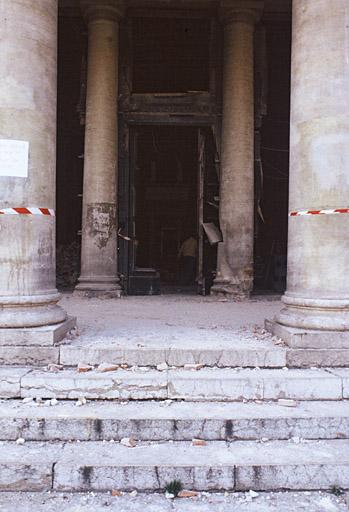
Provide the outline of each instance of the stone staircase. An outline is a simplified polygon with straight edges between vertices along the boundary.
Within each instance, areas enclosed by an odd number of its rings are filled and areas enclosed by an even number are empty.
[[[60,357],[49,366],[1,366],[0,374],[0,490],[17,491],[109,492],[113,489],[119,491],[159,492],[174,479],[180,480],[186,489],[198,491],[225,491],[328,490],[333,486],[349,490],[349,368],[288,368],[286,347],[262,344],[258,345],[220,345],[211,350],[199,342],[170,348],[155,342],[149,346],[138,344],[122,349],[111,344],[59,345]],[[84,362],[78,370],[79,355]]]

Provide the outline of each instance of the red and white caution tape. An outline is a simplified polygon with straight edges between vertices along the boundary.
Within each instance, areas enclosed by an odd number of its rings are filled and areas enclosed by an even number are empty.
[[[55,216],[55,211],[52,209],[47,208],[25,207],[20,207],[16,208],[8,208],[0,209],[0,215],[36,215]]]
[[[289,213],[289,217],[300,216],[322,215],[344,214],[348,214],[349,212],[349,208],[336,208],[338,209],[334,209],[312,210],[306,210],[292,211]]]

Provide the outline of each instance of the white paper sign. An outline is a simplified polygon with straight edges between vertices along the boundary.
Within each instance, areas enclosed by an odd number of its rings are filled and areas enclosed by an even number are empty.
[[[0,177],[17,177],[28,178],[28,164],[29,146],[29,142],[23,141],[4,139],[0,139]]]

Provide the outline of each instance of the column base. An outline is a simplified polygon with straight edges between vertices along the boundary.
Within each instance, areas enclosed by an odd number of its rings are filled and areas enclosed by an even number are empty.
[[[113,298],[120,298],[122,294],[122,289],[119,283],[118,278],[104,277],[92,278],[84,277],[80,277],[79,282],[75,288],[73,295],[79,297],[95,298],[93,297],[110,299]]]
[[[232,300],[241,300],[250,298],[251,290],[245,288],[245,287],[235,283],[228,279],[218,278],[214,280],[214,284],[211,288],[211,295]]]
[[[0,297],[0,329],[13,328],[26,328],[46,326],[58,324],[66,320],[68,314],[56,303],[60,300],[61,296],[56,290],[51,293],[41,295],[19,296],[4,296]]]
[[[61,341],[67,334],[70,331],[76,326],[76,317],[69,317],[64,321],[54,325],[48,325],[36,327],[24,328],[0,328],[0,346],[6,346],[10,347],[18,346],[25,347],[29,346],[34,347],[47,346],[52,346]]]
[[[265,326],[266,330],[285,341],[288,346],[292,348],[305,349],[349,349],[349,331],[318,330],[292,327],[283,325],[274,320],[265,320]]]

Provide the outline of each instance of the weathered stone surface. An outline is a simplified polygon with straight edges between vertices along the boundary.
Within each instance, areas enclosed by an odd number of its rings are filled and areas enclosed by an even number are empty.
[[[47,365],[50,363],[58,363],[59,359],[59,348],[50,346],[0,346],[0,365],[31,365],[36,366]]]
[[[229,445],[221,442],[213,442],[199,449],[184,443],[161,444],[134,447],[130,456],[130,449],[119,445],[98,445],[98,451],[93,443],[67,444],[62,451],[54,470],[54,489],[67,491],[74,490],[109,490],[117,484],[119,490],[156,490],[163,489],[167,482],[175,478],[180,479],[185,488],[196,490],[243,490],[252,488],[256,490],[272,490],[284,488],[297,489],[327,489],[332,485],[349,488],[349,441],[335,441],[309,442],[301,445],[282,441],[275,441],[259,445],[257,451],[255,442],[236,442]],[[235,485],[234,471],[236,475]]]
[[[343,393],[343,398],[347,399],[348,397],[349,399],[349,369],[347,368],[345,369],[337,369],[329,370],[331,374],[332,374],[341,378],[342,379]]]
[[[0,398],[12,398],[20,396],[20,392],[21,378],[31,370],[28,368],[24,368],[2,367],[0,370]]]
[[[11,346],[32,346],[30,345],[38,346],[51,346],[60,341],[66,336],[68,332],[76,326],[76,317],[68,317],[68,319],[63,322],[58,324],[32,328],[12,328],[8,329],[4,328],[0,329],[0,345]]]
[[[322,367],[344,367],[349,366],[349,349],[333,349],[329,348],[327,349],[288,349],[286,356],[287,366],[299,368]]]
[[[264,394],[264,399],[291,398],[301,400],[338,399],[342,399],[342,386],[341,379],[335,376],[330,374],[324,370],[297,370],[263,370]]]
[[[349,349],[349,332],[318,330],[309,330],[285,326],[273,321],[265,320],[265,328],[274,335],[284,340],[288,346],[293,348],[334,349]]]
[[[177,399],[210,400],[226,400],[259,399],[263,398],[263,382],[261,372],[259,371],[244,370],[240,371],[223,369],[219,370],[213,370],[203,369],[198,372],[173,370],[169,372],[169,397]]]
[[[274,346],[270,341],[252,340],[243,335],[239,336],[235,335],[229,336],[213,333],[202,335],[202,339],[197,339],[189,334],[184,335],[182,340],[172,341],[172,336],[151,340],[151,342],[141,343],[135,339],[119,339],[113,340],[109,338],[98,340],[80,340],[61,347],[61,363],[72,367],[82,360],[90,364],[96,365],[106,361],[116,364],[126,363],[131,366],[155,366],[165,362],[170,366],[182,367],[187,364],[202,364],[206,366],[231,367],[283,367],[286,363],[286,349]]]
[[[155,399],[167,398],[167,377],[165,372],[149,372],[145,373],[120,370],[115,372],[101,373],[96,371],[92,371],[85,373],[79,373],[75,370],[68,370],[57,373],[52,373],[35,370],[22,379],[21,390],[21,395],[23,398],[29,396],[47,398],[64,398],[73,399],[81,397],[96,399]]]
[[[88,403],[82,407],[76,407],[75,403],[59,401],[57,406],[51,407],[34,403],[26,404],[16,401],[11,401],[0,404],[0,440],[15,440],[21,437],[27,440],[45,441],[43,440],[117,440],[133,435],[138,441],[179,440],[191,441],[194,437],[209,440],[225,440],[234,439],[249,440],[265,438],[270,439],[289,439],[293,437],[308,439],[326,439],[349,438],[349,402],[302,402],[295,408],[281,407],[275,403],[256,404],[252,403],[205,403],[179,402],[165,408],[161,402],[131,402],[125,405],[114,403]]]
[[[10,509],[19,512],[56,512],[60,510],[67,512],[103,512],[107,510],[127,512],[253,512],[302,512],[348,512],[349,494],[345,494],[339,498],[325,491],[315,492],[290,492],[262,493],[251,500],[249,493],[237,492],[227,494],[219,493],[200,494],[199,498],[192,499],[170,500],[166,499],[163,493],[139,494],[135,497],[125,494],[120,497],[111,496],[110,493],[85,494],[71,494],[54,492],[48,493],[27,493],[24,497],[23,493],[0,493],[0,509],[6,512]]]
[[[229,370],[225,369],[217,370],[204,369],[199,372],[181,371],[177,370],[169,371],[169,397],[179,399],[206,400],[237,400],[266,399],[275,400],[279,398],[294,398],[300,400],[331,399],[342,399],[342,387],[341,378],[332,375],[325,371],[317,370],[281,370],[277,369],[271,370],[264,369],[260,370]]]
[[[27,443],[23,445],[18,445],[14,443],[8,443],[2,442],[0,446],[0,491],[37,491],[50,490],[52,486],[53,465],[63,445],[50,445],[49,451],[44,444],[34,443]]]

